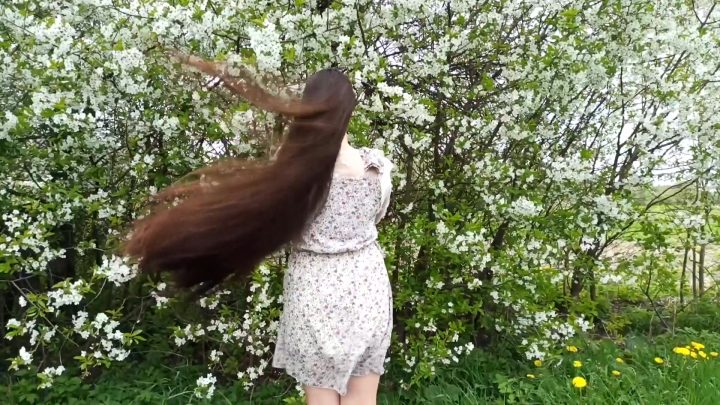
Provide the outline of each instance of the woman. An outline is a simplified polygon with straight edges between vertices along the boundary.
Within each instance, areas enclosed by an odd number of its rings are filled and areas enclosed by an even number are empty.
[[[346,131],[357,101],[350,81],[338,70],[322,70],[308,79],[300,103],[275,98],[253,84],[237,82],[226,75],[213,63],[176,54],[183,62],[222,79],[229,89],[264,109],[293,116],[292,123],[274,161],[260,164],[245,162],[227,162],[197,171],[202,180],[175,185],[159,193],[155,199],[164,203],[138,222],[124,249],[128,255],[139,258],[142,271],[170,271],[179,286],[203,293],[232,275],[247,275],[270,254],[288,245],[293,248],[284,282],[284,305],[273,363],[275,367],[283,368],[303,385],[308,405],[375,405],[379,379],[390,342],[391,325],[391,291],[375,225],[384,215],[389,203],[391,162],[378,150],[353,148],[348,144]],[[180,203],[168,203],[180,197]]]

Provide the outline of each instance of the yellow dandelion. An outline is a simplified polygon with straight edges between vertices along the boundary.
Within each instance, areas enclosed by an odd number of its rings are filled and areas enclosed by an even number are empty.
[[[542,360],[541,360],[538,359],[533,362],[536,367],[541,367],[543,364]]]
[[[699,356],[704,359],[707,359],[707,355],[704,351],[700,350],[698,353]]]
[[[578,368],[582,367],[583,363],[580,361],[576,360],[574,361],[573,362],[573,367]]]
[[[568,352],[575,353],[579,352],[578,351],[578,348],[575,346],[567,346],[566,348]]]
[[[622,358],[618,357],[615,359],[616,363],[620,364],[624,364],[625,362]]]
[[[691,353],[690,351],[690,357],[694,359],[697,359],[698,355],[696,352],[692,351]]]
[[[705,348],[706,347],[702,344],[697,342],[690,342],[691,346],[696,350],[701,350]]]
[[[719,353],[718,355],[718,352],[710,352],[710,356],[714,357],[718,357]]]
[[[580,389],[585,388],[587,385],[587,381],[585,378],[581,377],[575,377],[572,379],[572,383],[573,387]]]
[[[665,362],[664,361],[663,359],[659,357],[655,357],[654,360],[656,364],[657,362],[657,364],[661,365]]]
[[[611,372],[613,376],[618,377],[621,375],[621,372],[617,370],[612,370],[612,372]]]
[[[527,378],[530,379],[534,379],[537,377],[533,374],[527,374]]]
[[[688,349],[684,347],[675,347],[673,350],[674,353],[684,356],[689,356],[691,353],[692,352]]]

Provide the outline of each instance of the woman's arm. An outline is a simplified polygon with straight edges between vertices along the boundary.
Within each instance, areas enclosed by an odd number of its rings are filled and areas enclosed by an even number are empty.
[[[380,208],[376,216],[375,222],[378,223],[386,214],[389,206],[392,190],[392,172],[394,165],[389,159],[382,155],[381,159],[382,165],[380,175],[381,201]]]

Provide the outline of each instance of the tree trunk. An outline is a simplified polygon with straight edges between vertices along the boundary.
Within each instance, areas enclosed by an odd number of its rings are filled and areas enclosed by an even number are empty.
[[[699,254],[698,275],[698,290],[699,296],[702,296],[705,290],[705,284],[704,280],[705,272],[705,265],[706,245],[702,244],[700,248]]]
[[[571,296],[576,299],[580,297],[579,296],[583,289],[583,283],[580,276],[579,272],[575,271],[572,277],[571,285],[570,290]]]
[[[689,247],[686,246],[684,252],[684,256],[680,284],[679,292],[680,304],[681,307],[684,306],[684,290],[686,282],[687,274],[687,267],[689,252]]]
[[[76,277],[76,261],[75,238],[75,228],[73,223],[65,223],[56,228],[55,232],[58,238],[57,243],[59,247],[65,250],[65,255],[51,260],[48,264],[49,277],[48,284],[52,285],[62,280]]]
[[[692,252],[692,289],[693,297],[695,300],[698,296],[697,285],[697,257],[695,248],[693,245]]]

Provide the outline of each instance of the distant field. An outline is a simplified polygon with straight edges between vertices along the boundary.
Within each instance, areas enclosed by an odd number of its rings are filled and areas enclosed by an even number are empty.
[[[665,205],[659,205],[653,207],[647,214],[648,218],[653,222],[661,224],[671,225],[676,213],[687,210],[679,206]],[[643,238],[648,235],[645,235],[639,222],[635,222],[621,237],[625,240],[638,240]],[[710,225],[711,234],[720,237],[720,207],[712,210],[710,214]],[[679,227],[671,233],[670,243],[680,243],[680,238],[685,236],[685,230]]]
[[[706,247],[705,268],[705,284],[707,288],[720,280],[720,244],[711,244]],[[605,251],[603,257],[610,258],[614,257],[618,258],[622,257],[630,259],[642,251],[642,247],[635,242],[622,240],[614,243]],[[674,250],[676,257],[673,263],[679,275],[682,270],[684,251],[681,245],[677,244]],[[689,253],[687,268],[687,276],[688,286],[690,286],[692,274],[692,252]]]

